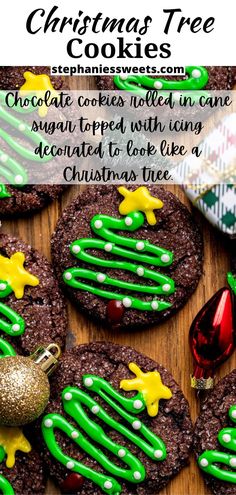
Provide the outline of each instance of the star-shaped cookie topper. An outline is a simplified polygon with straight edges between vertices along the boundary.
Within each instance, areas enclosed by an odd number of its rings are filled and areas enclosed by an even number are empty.
[[[136,211],[140,211],[145,213],[147,221],[150,225],[156,225],[157,221],[153,210],[163,208],[163,202],[159,199],[152,196],[146,186],[142,186],[134,191],[129,191],[125,186],[120,186],[118,189],[119,193],[124,197],[124,199],[119,206],[119,213],[122,215],[126,215],[132,212]]]
[[[25,79],[25,83],[21,86],[20,90],[20,94],[26,93],[27,94],[31,93],[35,94],[39,97],[44,97],[46,91],[51,91],[51,99],[54,97],[58,97],[58,93],[54,88],[48,75],[42,74],[36,75],[29,71],[26,71],[23,75]],[[48,109],[44,103],[38,110],[39,116],[44,117],[46,116]]]
[[[25,256],[22,252],[16,252],[9,258],[0,255],[0,280],[7,283],[10,287],[14,293],[17,299],[23,298],[24,292],[24,288],[26,285],[35,286],[39,285],[39,279],[35,276],[30,273],[24,268]]]
[[[144,401],[146,405],[149,416],[153,417],[158,414],[159,406],[159,399],[170,399],[172,396],[172,392],[167,386],[163,385],[160,375],[161,374],[157,371],[148,372],[144,373],[135,363],[130,363],[129,368],[137,377],[133,379],[122,380],[119,387],[126,391],[138,391],[142,394]]]
[[[30,444],[24,435],[21,429],[17,427],[0,427],[0,445],[4,451],[0,453],[0,454],[7,455],[6,462],[6,466],[11,469],[15,463],[15,454],[17,450],[19,450],[25,453],[29,453],[31,450],[31,446]]]

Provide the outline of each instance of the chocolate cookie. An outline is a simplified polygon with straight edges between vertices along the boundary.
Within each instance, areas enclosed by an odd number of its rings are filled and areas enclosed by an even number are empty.
[[[236,421],[236,370],[234,370],[219,382],[204,402],[202,408],[201,413],[196,423],[194,435],[194,448],[201,471],[207,484],[215,495],[234,495],[236,488],[236,460],[235,435],[236,429],[235,425]]]
[[[46,485],[46,480],[43,467],[43,464],[39,454],[35,450],[31,450],[31,452],[25,454],[19,451],[16,454],[16,458],[15,465],[11,468],[6,467],[4,460],[0,465],[0,484],[1,492],[5,495],[25,495],[41,495],[44,493]]]
[[[130,186],[128,191],[125,187],[105,186],[91,186],[66,208],[58,223],[52,239],[52,253],[55,272],[63,287],[79,308],[92,318],[106,324],[132,329],[158,323],[175,313],[187,300],[195,289],[202,272],[202,238],[198,228],[186,207],[170,192],[159,186],[141,187]]]
[[[7,186],[9,196],[0,198],[0,218],[4,218],[12,216],[16,217],[21,216],[24,214],[30,214],[41,209],[49,203],[58,197],[62,192],[64,188],[60,185],[26,185],[21,190],[11,186]]]
[[[18,354],[28,354],[35,350],[40,344],[47,344],[54,342],[64,347],[67,321],[64,299],[59,288],[58,283],[54,276],[53,271],[48,261],[38,252],[22,241],[1,233],[0,238],[0,333],[2,337],[0,347],[3,353],[7,353],[7,345],[12,346]]]
[[[131,348],[108,343],[92,343],[79,346],[66,352],[62,358],[57,372],[52,376],[50,401],[42,421],[42,429],[44,440],[43,457],[50,474],[58,483],[64,493],[78,493],[82,495],[122,494],[153,495],[157,493],[187,464],[192,441],[192,428],[188,403],[170,373],[164,368],[149,358]]]
[[[236,82],[236,68],[228,66],[209,66],[204,68],[200,67],[191,67],[192,71],[189,71],[185,77],[177,76],[157,76],[159,77],[150,76],[150,80],[154,80],[157,82],[153,82],[153,89],[168,89],[168,87],[163,87],[162,83],[159,82],[159,79],[169,81],[186,81],[192,79],[192,87],[184,87],[184,85],[175,88],[171,87],[170,89],[182,90],[187,89],[197,90],[195,89],[218,90],[231,90]],[[135,81],[129,80],[129,76],[115,76],[115,78],[108,76],[102,76],[104,75],[96,77],[97,84],[99,89],[104,91],[108,90],[123,89],[125,84]],[[143,82],[143,76],[138,76],[134,76],[143,88],[152,89],[152,81],[147,87],[146,83],[142,86]],[[196,81],[199,86],[200,87],[196,87]],[[205,74],[205,70],[207,71],[207,75]]]
[[[60,185],[27,185],[20,187],[5,186],[0,183],[0,217],[11,216],[18,216],[27,213],[31,213],[40,209],[56,198],[63,191],[63,187]],[[15,90],[21,88],[25,81],[23,74],[28,71],[29,71],[36,75],[45,74],[50,76],[50,67],[40,67],[42,66],[32,67],[23,66],[17,67],[5,67],[3,65],[0,69],[0,90]],[[10,147],[6,147],[5,141],[1,137],[0,141],[1,151],[10,156],[17,161],[24,167],[24,159],[18,156]],[[61,77],[57,76],[55,77],[50,77],[51,82],[56,90],[68,89],[68,83]]]

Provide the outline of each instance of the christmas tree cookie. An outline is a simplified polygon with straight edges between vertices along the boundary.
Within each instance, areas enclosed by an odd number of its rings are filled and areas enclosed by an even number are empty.
[[[54,91],[68,89],[68,86],[61,77],[50,78],[50,67],[25,67],[0,67],[0,100],[1,104],[0,115],[8,132],[4,131],[4,125],[0,137],[0,155],[1,171],[4,177],[10,185],[0,184],[0,216],[22,215],[40,209],[60,194],[64,188],[60,185],[28,185],[27,167],[29,163],[28,144],[27,140],[41,141],[42,137],[39,132],[36,136],[32,136],[32,132],[27,132],[27,118],[23,112],[14,111],[14,124],[13,128],[18,124],[19,134],[16,141],[16,147],[12,138],[12,120],[9,120],[12,115],[4,104],[5,99],[3,90],[19,90],[23,89],[25,92],[37,89]],[[36,159],[32,153],[31,159],[34,163]],[[41,163],[48,161],[48,160],[41,160]]]
[[[107,343],[92,343],[77,347],[65,353],[62,358],[60,367],[51,382],[51,399],[41,422],[41,431],[43,436],[42,449],[44,461],[50,473],[57,482],[64,493],[77,493],[90,495],[144,493],[146,488],[154,495],[160,491],[187,463],[192,439],[192,430],[188,404],[179,388],[168,371],[150,359],[131,348]]]
[[[1,233],[0,238],[0,355],[30,354],[39,344],[47,344],[54,342],[64,347],[67,321],[64,301],[51,267],[47,260],[40,254],[22,241]]]
[[[211,66],[206,67],[198,66],[189,66],[185,68],[186,76],[167,76],[163,75],[159,76],[145,75],[121,75],[112,77],[110,76],[100,76],[96,77],[99,90],[124,90],[129,91],[142,97],[145,97],[147,90],[153,90],[178,91],[189,90],[193,91],[206,89],[211,90],[231,90],[236,82],[236,72],[235,67],[226,66],[224,67]]]
[[[202,270],[202,242],[200,233],[188,211],[173,194],[161,187],[132,186],[128,187],[102,186],[97,187],[91,186],[64,211],[52,239],[52,252],[55,270],[62,287],[75,302],[80,309],[96,320],[109,325],[133,328],[158,323],[176,312],[186,301],[196,287]]]
[[[194,445],[197,462],[207,484],[215,495],[234,495],[236,488],[236,371],[234,370],[219,382],[204,402],[201,413],[196,423],[194,437]]]

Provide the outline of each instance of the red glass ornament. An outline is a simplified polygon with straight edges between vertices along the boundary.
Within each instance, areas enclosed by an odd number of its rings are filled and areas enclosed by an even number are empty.
[[[61,491],[66,494],[76,493],[76,492],[80,490],[84,483],[84,479],[80,474],[73,472],[67,476],[60,486]]]
[[[196,365],[193,376],[196,380],[203,379],[207,379],[214,376],[214,369],[226,360],[233,352],[235,345],[235,339],[234,335],[235,327],[235,320],[233,304],[233,295],[229,288],[222,288],[205,304],[195,318],[191,326],[189,338],[190,342],[190,347],[193,354]]]
[[[124,307],[121,301],[117,300],[110,300],[107,306],[107,315],[109,322],[113,324],[117,324],[121,322],[124,312]]]

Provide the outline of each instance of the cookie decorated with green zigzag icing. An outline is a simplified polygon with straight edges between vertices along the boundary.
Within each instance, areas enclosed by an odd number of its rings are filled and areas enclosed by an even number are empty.
[[[210,66],[206,67],[198,66],[189,66],[185,68],[186,76],[169,76],[164,74],[156,77],[152,75],[117,75],[113,77],[111,76],[96,76],[97,84],[99,89],[104,91],[111,90],[126,90],[143,97],[148,90],[182,91],[185,90],[232,90],[236,82],[236,71],[235,67],[229,66]]]
[[[129,347],[106,343],[92,343],[76,347],[64,353],[57,371],[52,377],[50,401],[38,429],[37,435],[41,446],[45,465],[64,493],[78,493],[82,495],[104,495],[157,494],[188,462],[192,439],[192,428],[188,403],[183,394],[171,375],[166,369],[149,358]]]
[[[63,191],[63,186],[59,185],[38,184],[36,185],[28,184],[26,171],[29,163],[24,156],[24,148],[28,149],[27,139],[23,139],[23,137],[18,135],[17,140],[23,148],[23,152],[21,155],[13,149],[12,144],[11,147],[1,135],[0,140],[0,161],[3,170],[5,163],[8,171],[4,177],[10,185],[0,183],[0,218],[30,214],[41,209],[60,195]],[[30,74],[34,77],[43,77],[47,79],[49,85],[52,84],[56,91],[68,89],[68,84],[63,77],[54,77],[50,78],[50,67],[40,66],[18,66],[12,67],[3,65],[0,69],[0,97],[2,106],[5,98],[1,98],[2,90],[18,90],[26,83],[25,75]],[[19,125],[24,126],[26,117],[21,115],[15,111],[14,117],[19,120]],[[11,138],[12,127],[9,125],[8,133]],[[11,159],[15,161],[14,166]],[[6,116],[6,107],[4,113]]]
[[[160,322],[175,313],[186,302],[197,286],[202,270],[202,238],[197,226],[187,209],[170,191],[158,186],[119,186],[90,186],[67,207],[58,223],[52,239],[52,253],[55,272],[62,287],[80,310],[99,322],[112,326],[128,328],[142,327]]]
[[[0,237],[0,356],[19,354],[27,355],[32,353],[39,345],[45,345],[54,342],[64,348],[67,325],[67,318],[64,298],[62,294],[50,264],[43,255],[21,240],[2,233]]]
[[[207,484],[212,491],[214,495],[234,495],[236,492],[236,370],[234,370],[228,375],[221,379],[203,403],[200,415],[196,422],[194,436],[194,448],[198,465],[201,472]]]

